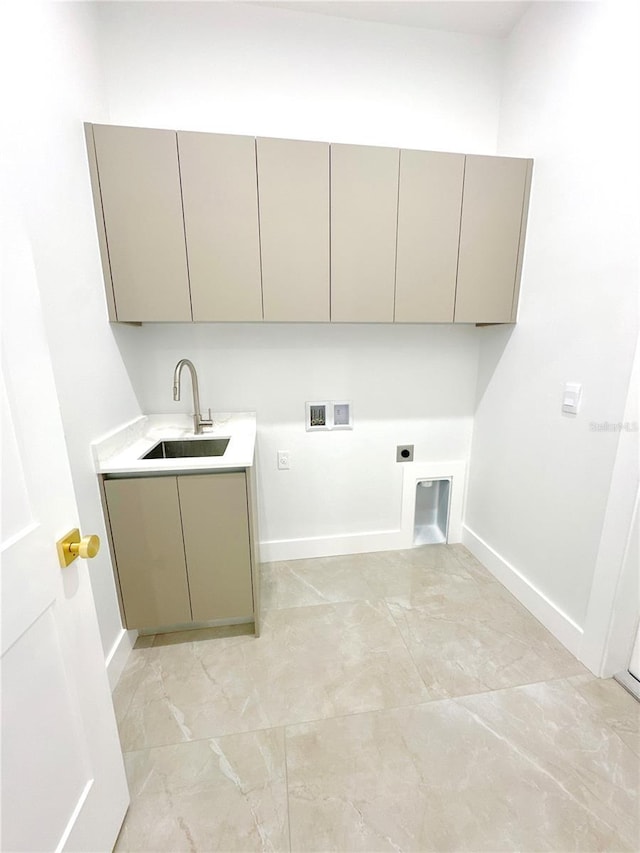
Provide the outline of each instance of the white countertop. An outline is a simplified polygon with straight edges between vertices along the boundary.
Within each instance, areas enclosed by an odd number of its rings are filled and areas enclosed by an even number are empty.
[[[256,434],[256,413],[240,413],[214,413],[213,418],[214,424],[212,428],[206,428],[202,435],[194,436],[192,415],[153,415],[143,416],[113,431],[91,445],[97,472],[104,474],[147,474],[181,472],[202,472],[251,467],[253,465]],[[223,456],[168,459],[141,459],[160,440],[182,440],[216,438],[229,437],[230,441]]]

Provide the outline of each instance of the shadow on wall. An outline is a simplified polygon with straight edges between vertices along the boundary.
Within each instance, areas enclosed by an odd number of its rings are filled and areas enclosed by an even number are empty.
[[[516,327],[515,325],[508,324],[478,329],[479,343],[479,350],[477,384],[475,406],[476,412],[484,395],[505,352]]]

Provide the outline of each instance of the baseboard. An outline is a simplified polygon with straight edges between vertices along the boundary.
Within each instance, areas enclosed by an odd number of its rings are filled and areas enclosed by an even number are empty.
[[[138,632],[134,630],[127,630],[123,628],[114,643],[106,659],[106,668],[111,691],[113,691],[121,675],[138,636]]]
[[[616,674],[614,678],[617,682],[639,702],[640,702],[640,682],[630,672],[625,670]]]
[[[336,536],[301,538],[260,542],[260,562],[269,562],[407,549],[413,548],[416,494],[417,483],[421,480],[451,479],[451,492],[449,512],[449,527],[447,541],[452,544],[461,541],[462,512],[465,480],[465,462],[458,461],[403,463],[403,482],[401,504],[399,508],[400,528],[392,530],[374,531]]]
[[[392,530],[328,537],[315,537],[295,539],[267,541],[260,543],[260,562],[268,562],[303,559],[391,550],[396,550],[406,547],[403,532],[399,530]]]
[[[467,526],[463,524],[462,542],[468,549],[518,600],[526,608],[575,656],[578,657],[583,636],[583,630],[529,581],[513,566],[504,559],[486,542]]]

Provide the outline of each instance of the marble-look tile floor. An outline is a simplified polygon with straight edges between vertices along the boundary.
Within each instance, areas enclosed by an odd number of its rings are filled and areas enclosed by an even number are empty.
[[[588,673],[462,546],[427,546],[412,550],[267,564],[262,567],[263,629],[258,640],[243,626],[140,638],[113,696],[131,792],[131,805],[115,849],[119,851],[396,851],[639,851],[640,705],[614,681],[598,680]]]

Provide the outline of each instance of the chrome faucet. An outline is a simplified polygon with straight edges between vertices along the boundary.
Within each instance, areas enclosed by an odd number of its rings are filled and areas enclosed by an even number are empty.
[[[203,433],[203,428],[213,426],[213,422],[210,408],[208,419],[204,419],[200,413],[200,401],[197,375],[196,370],[193,364],[190,360],[183,358],[177,364],[174,372],[173,387],[173,397],[174,401],[180,401],[180,379],[182,368],[186,366],[189,370],[191,375],[194,404],[194,433],[198,435]]]

